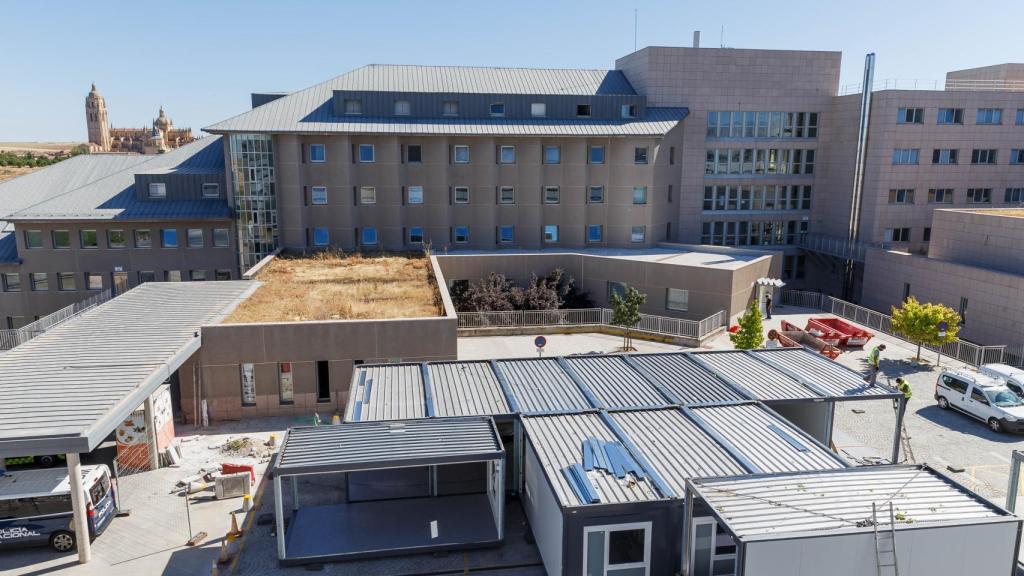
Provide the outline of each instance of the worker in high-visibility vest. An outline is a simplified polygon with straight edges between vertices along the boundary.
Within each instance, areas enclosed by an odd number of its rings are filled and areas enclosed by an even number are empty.
[[[895,379],[896,389],[903,394],[905,404],[908,404],[912,396],[912,390],[909,384],[902,378],[899,377]],[[894,401],[894,408],[898,410],[899,406],[898,399]]]
[[[869,372],[865,379],[870,385],[874,385],[876,382],[877,376],[880,370],[880,355],[887,347],[883,344],[879,344],[873,348],[869,353],[868,360],[867,360]]]

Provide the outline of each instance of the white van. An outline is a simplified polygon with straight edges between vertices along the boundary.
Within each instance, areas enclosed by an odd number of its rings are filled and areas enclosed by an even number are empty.
[[[940,408],[957,410],[984,422],[995,432],[1024,432],[1024,404],[1018,396],[1004,385],[1003,381],[984,374],[953,370],[943,370],[937,379],[935,387],[935,398]]]
[[[982,365],[979,369],[979,373],[1004,381],[1007,387],[1024,400],[1024,369],[1018,368],[1004,364],[998,363]]]

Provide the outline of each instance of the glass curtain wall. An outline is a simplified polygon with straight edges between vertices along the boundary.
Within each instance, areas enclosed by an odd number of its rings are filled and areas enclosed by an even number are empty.
[[[236,217],[240,263],[243,271],[248,270],[278,247],[278,236],[275,177],[272,136],[262,134],[232,134],[229,139],[234,208]]]

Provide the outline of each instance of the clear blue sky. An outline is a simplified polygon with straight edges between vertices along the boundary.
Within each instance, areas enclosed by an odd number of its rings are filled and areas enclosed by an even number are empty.
[[[613,68],[615,59],[633,50],[633,10],[639,9],[639,45],[690,45],[693,30],[702,30],[703,46],[719,46],[721,25],[725,25],[724,45],[739,48],[839,50],[843,52],[842,84],[858,82],[865,52],[878,53],[876,79],[898,78],[942,79],[947,70],[1024,60],[1024,41],[1021,37],[1024,3],[1019,0],[902,0],[788,0],[781,2],[726,0],[695,2],[690,0],[580,1],[553,0],[473,1],[250,1],[220,0],[133,1],[5,0],[0,6],[0,44],[5,58],[0,80],[0,140],[85,140],[84,98],[93,80],[106,98],[114,126],[147,126],[162,103],[176,124],[200,128],[247,109],[250,91],[289,91],[302,88],[367,63],[382,63]]]

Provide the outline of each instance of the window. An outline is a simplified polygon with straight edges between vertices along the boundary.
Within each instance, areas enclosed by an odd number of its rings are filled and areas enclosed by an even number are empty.
[[[914,204],[914,189],[891,189],[889,192],[889,204]]]
[[[344,99],[344,114],[362,114],[361,100],[357,99]]]
[[[885,241],[890,242],[910,242],[910,228],[903,228],[890,228],[885,230]]]
[[[361,186],[359,192],[360,204],[367,205],[376,204],[377,197],[375,187],[369,186]]]
[[[603,146],[590,146],[589,159],[590,164],[605,164],[605,150]]]
[[[967,384],[963,381],[951,376],[943,375],[941,377],[944,385],[953,390],[960,393],[966,393],[967,388]]]
[[[190,248],[200,248],[204,247],[204,235],[202,229],[187,229],[187,246]]]
[[[590,104],[578,104],[576,107],[576,115],[579,117],[591,117],[592,108]]]
[[[398,100],[394,102],[394,115],[399,116],[406,116],[410,115],[411,111],[411,105],[409,101],[405,100]]]
[[[637,112],[636,105],[630,104],[623,104],[621,107],[621,118],[636,118]]]
[[[668,288],[666,292],[666,308],[670,310],[681,311],[688,311],[688,290],[672,288]]]
[[[158,183],[154,182],[149,184],[148,189],[150,199],[151,198],[166,198],[166,183]]]
[[[109,248],[116,249],[126,248],[126,235],[124,229],[112,229],[107,231],[108,243]]]
[[[324,144],[310,144],[309,151],[310,161],[314,163],[322,163],[326,161],[326,150]]]
[[[165,281],[170,282],[178,282],[182,281],[181,272],[180,270],[166,270],[164,276]]]
[[[454,148],[454,163],[461,164],[468,164],[470,161],[470,149],[468,145],[455,145]]]
[[[650,522],[641,523],[588,527],[584,528],[584,573],[588,576],[645,576],[650,573]]]
[[[327,198],[327,186],[313,186],[311,189],[311,201],[313,205],[325,205],[328,203]]]
[[[635,186],[633,189],[633,204],[647,204],[647,186]]]
[[[944,188],[938,189],[929,189],[928,196],[928,203],[953,204],[954,189]]]
[[[327,228],[314,228],[313,237],[313,242],[314,246],[327,246],[329,243],[329,232]]]
[[[648,164],[648,149],[645,147],[636,147],[634,155],[634,164]]]
[[[514,226],[508,225],[504,225],[499,227],[498,232],[498,242],[503,244],[514,243]]]
[[[516,153],[515,146],[499,146],[499,163],[504,164],[514,164],[516,161]]]
[[[422,163],[422,147],[419,145],[409,145],[407,148],[407,161],[410,163]]]
[[[1024,202],[1024,188],[1007,188],[1005,192],[1005,203],[1019,203]]]
[[[968,303],[968,299],[965,297],[961,297],[959,307],[958,313],[961,319],[960,324],[965,326],[966,322],[966,312]]]
[[[292,363],[288,362],[283,362],[278,364],[279,382],[279,404],[293,404],[294,400],[294,392],[292,368]]]
[[[933,149],[933,156],[932,160],[933,164],[945,164],[949,165],[953,164],[957,164],[958,158],[958,149]]]
[[[587,226],[587,242],[592,243],[598,243],[602,242],[603,238],[603,227],[600,225],[592,225]]]
[[[91,273],[85,273],[86,290],[103,290],[103,275],[99,273]]]
[[[939,108],[937,118],[937,124],[944,125],[963,124],[963,108]]]
[[[32,291],[48,291],[48,282],[47,273],[30,273],[30,285]]]
[[[84,249],[94,249],[98,248],[98,235],[96,230],[80,230],[80,237],[81,247]]]
[[[1024,108],[1016,109],[1015,125],[1024,125]]]
[[[558,225],[544,225],[544,243],[554,243],[558,242]]]
[[[225,228],[215,228],[213,231],[213,247],[228,247],[230,243],[229,229]]]
[[[542,102],[531,103],[531,116],[536,117],[542,117],[546,116],[546,104]]]
[[[377,231],[375,227],[364,227],[361,232],[361,245],[376,245],[378,242],[378,238]]]
[[[899,148],[893,150],[892,163],[895,165],[901,165],[918,164],[919,149]]]
[[[606,288],[606,297],[609,302],[611,301],[613,296],[616,295],[620,297],[624,297],[626,292],[627,285],[625,283],[613,281],[608,281]]]
[[[219,197],[219,183],[202,183],[202,196],[205,198],[215,198]]]
[[[455,243],[468,243],[469,239],[469,228],[466,226],[455,226],[453,229],[453,239]]]
[[[548,164],[560,164],[560,146],[545,146],[543,156],[543,163]]]
[[[1009,164],[1024,164],[1024,149],[1011,149],[1010,153],[1010,157]]]
[[[135,241],[135,248],[152,248],[152,239],[150,230],[146,229],[138,229],[134,231]]]
[[[24,235],[26,248],[31,249],[43,248],[43,235],[41,230],[26,230]]]
[[[52,232],[53,248],[56,249],[71,249],[70,234],[69,230],[55,230]]]
[[[491,103],[489,108],[490,116],[500,117],[505,115],[505,107],[504,103]]]
[[[631,242],[636,243],[641,243],[645,241],[645,226],[633,226],[631,229]]]
[[[514,188],[509,186],[504,186],[499,188],[499,204],[514,204],[515,198],[514,192]]]
[[[997,149],[972,149],[971,164],[982,164],[993,165],[997,163]]]
[[[1001,116],[1002,110],[995,108],[978,108],[976,115],[976,124],[981,125],[994,125],[1001,124]]]
[[[228,281],[232,279],[232,275],[230,269],[216,269],[215,272],[215,281]]]
[[[467,187],[454,187],[453,200],[454,204],[468,204],[470,200],[470,189]]]
[[[138,281],[140,285],[147,282],[152,282],[156,281],[156,276],[154,271],[138,271]]]
[[[240,368],[241,396],[241,402],[243,406],[256,406],[256,393],[254,369],[254,364],[250,363],[241,363]]]
[[[173,229],[166,229],[161,231],[160,232],[160,244],[165,248],[178,248],[178,231]]]
[[[4,292],[21,292],[20,278],[20,274],[15,272],[13,273],[3,273],[0,277],[2,280],[2,287]]]
[[[322,403],[331,402],[330,376],[329,361],[316,361],[317,402]]]
[[[409,204],[422,204],[424,200],[423,191],[423,186],[409,186],[407,191]]]
[[[190,281],[207,281],[207,275],[206,270],[190,270]]]
[[[588,203],[595,204],[600,204],[604,202],[604,186],[590,186],[589,189],[588,199]]]
[[[931,228],[927,227],[923,229],[923,234],[922,241],[925,242],[930,242]]]
[[[459,105],[458,101],[444,101],[442,105],[442,114],[445,116],[457,116],[459,112]]]
[[[991,195],[992,189],[988,188],[971,188],[967,190],[967,203],[991,203]]]
[[[424,232],[422,227],[414,226],[409,228],[409,236],[408,240],[410,244],[422,244],[424,239]]]
[[[58,275],[58,290],[63,291],[76,291],[75,272],[60,272]]]
[[[560,188],[556,186],[545,186],[544,189],[544,204],[556,204],[560,203]]]
[[[371,163],[375,162],[375,148],[373,144],[360,144],[358,150],[359,163]]]
[[[898,108],[897,123],[902,124],[912,123],[917,124],[923,123],[923,108]]]

